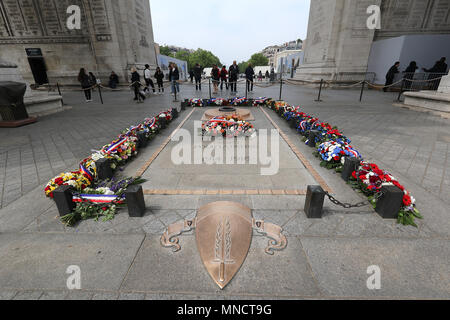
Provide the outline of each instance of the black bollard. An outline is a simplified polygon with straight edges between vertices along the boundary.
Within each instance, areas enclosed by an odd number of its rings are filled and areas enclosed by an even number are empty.
[[[305,208],[304,208],[306,215],[309,219],[318,219],[322,218],[324,201],[325,197],[325,193],[321,186],[307,186],[307,194],[305,202]]]
[[[294,117],[292,117],[289,121],[289,123],[290,127],[294,129],[298,128],[297,123],[298,125],[298,119]]]
[[[187,104],[186,100],[183,102],[181,102],[180,107],[181,107],[181,111],[187,110],[186,109]]]
[[[104,158],[102,158],[96,162],[97,174],[99,180],[104,180],[111,179],[113,176],[113,171],[111,167],[111,164],[110,159]]]
[[[353,157],[345,157],[345,160],[343,170],[341,174],[342,179],[347,182],[350,178],[351,177],[353,172],[359,170],[360,162],[361,162],[360,159]]]
[[[132,185],[134,186],[129,186],[125,192],[125,195],[128,208],[129,216],[132,217],[143,217],[146,209],[142,186],[138,185]]]
[[[143,131],[139,131],[137,132],[138,142],[138,148],[146,148],[148,144],[148,140],[145,132]]]
[[[316,147],[316,137],[320,136],[320,132],[316,130],[311,130],[309,134],[309,138],[308,145],[309,147],[314,148]]]
[[[64,186],[61,186],[57,189],[53,191],[54,199],[55,202],[59,213],[61,217],[71,213],[75,207],[75,205],[73,202],[73,196],[71,187],[63,185]]]
[[[322,102],[321,98],[321,94],[323,85],[323,81],[325,80],[321,79],[319,90],[318,96],[317,100],[314,101],[318,102]]]
[[[179,114],[177,108],[172,108],[172,119],[175,119],[179,117]]]
[[[362,100],[363,94],[365,87],[366,82],[364,81],[362,84],[360,96],[360,101],[359,99],[360,103]]]
[[[384,219],[398,219],[398,214],[402,206],[404,194],[404,192],[395,186],[383,186],[381,190],[383,195],[377,202],[375,211]]]
[[[167,126],[167,121],[166,117],[159,117],[159,125],[161,129],[165,129]]]

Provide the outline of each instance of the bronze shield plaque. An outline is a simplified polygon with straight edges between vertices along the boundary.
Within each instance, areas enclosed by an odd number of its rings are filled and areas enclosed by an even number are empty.
[[[219,287],[222,289],[228,284],[239,270],[246,258],[250,247],[252,234],[252,217],[251,210],[247,207],[237,203],[229,202],[219,202],[211,203],[200,208],[197,217],[196,242],[201,258],[208,272]]]

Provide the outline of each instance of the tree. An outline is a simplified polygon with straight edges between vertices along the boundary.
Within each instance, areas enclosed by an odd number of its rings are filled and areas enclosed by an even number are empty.
[[[168,46],[161,46],[160,49],[160,54],[162,55],[169,56],[173,57],[173,54]]]
[[[194,67],[197,63],[201,65],[204,68],[208,68],[213,67],[213,65],[221,66],[222,65],[219,58],[213,54],[209,51],[205,50],[199,48],[189,56],[189,62],[188,60],[189,67],[190,69]]]
[[[267,57],[260,53],[255,53],[257,54],[252,55],[250,61],[249,59],[249,63],[252,63],[253,66],[267,66],[269,65],[269,61]]]

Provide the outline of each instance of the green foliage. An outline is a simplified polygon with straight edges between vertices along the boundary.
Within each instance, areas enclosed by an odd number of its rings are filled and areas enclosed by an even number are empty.
[[[198,62],[203,68],[210,68],[216,65],[220,68],[222,67],[222,63],[221,63],[219,58],[209,51],[201,49],[198,49],[192,53],[185,50],[182,50],[171,56],[177,59],[188,62],[188,70],[192,70]]]
[[[257,53],[252,55],[250,61],[249,59],[249,63],[251,63],[253,67],[258,66],[267,66],[269,65],[269,61],[267,57],[260,53]]]
[[[174,56],[169,47],[167,46],[162,46],[161,45],[160,50],[161,55],[170,56],[170,57],[174,57]]]

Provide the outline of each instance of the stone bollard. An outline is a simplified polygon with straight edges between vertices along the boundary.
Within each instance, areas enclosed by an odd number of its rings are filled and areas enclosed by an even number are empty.
[[[309,147],[314,148],[316,147],[316,137],[320,136],[320,132],[316,130],[311,130],[309,134],[309,138],[308,145]]]
[[[181,111],[187,110],[186,109],[186,108],[188,104],[188,100],[186,98],[185,101],[180,103]]]
[[[309,219],[318,219],[322,218],[324,201],[325,197],[325,193],[321,186],[311,186],[311,185],[307,187],[307,194],[305,202],[305,208],[304,208],[306,215]]]
[[[75,207],[75,205],[73,202],[73,196],[72,191],[70,186],[63,186],[65,185],[61,186],[57,189],[53,191],[54,199],[55,202],[59,213],[61,217],[71,213]]]
[[[375,211],[384,219],[398,219],[398,214],[402,206],[404,194],[404,192],[395,186],[383,186],[381,190],[383,195],[377,202]]]
[[[145,203],[142,186],[138,185],[132,185],[134,186],[129,186],[125,192],[125,195],[128,208],[129,216],[132,217],[143,217],[145,213],[146,210]]]
[[[166,129],[167,125],[167,121],[166,117],[159,117],[159,125],[161,129]]]
[[[97,161],[96,160],[97,176],[99,180],[104,180],[111,179],[114,175],[113,171],[111,167],[111,163],[110,159],[104,158],[103,158]]]
[[[177,109],[178,108],[172,108],[172,119],[175,119],[179,117],[179,113]]]
[[[138,148],[146,148],[148,144],[148,140],[144,131],[139,131],[137,132],[138,142]]]
[[[342,179],[347,182],[350,178],[351,177],[353,172],[356,171],[358,171],[360,164],[360,159],[353,157],[345,157],[345,160],[343,170],[341,174]]]

